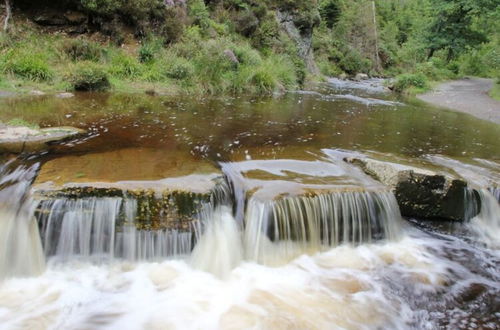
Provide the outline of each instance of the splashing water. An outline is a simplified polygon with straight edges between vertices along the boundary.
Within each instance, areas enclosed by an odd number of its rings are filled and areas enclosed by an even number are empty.
[[[487,189],[479,189],[478,191],[481,207],[478,215],[471,219],[469,226],[470,230],[477,234],[480,241],[489,247],[495,249],[500,249],[500,206],[495,196]]]
[[[109,261],[115,258],[124,258],[128,260],[160,260],[167,257],[180,256],[190,253],[193,244],[191,231],[184,231],[172,229],[142,230],[137,228],[135,221],[137,210],[137,202],[133,199],[117,197],[113,198],[85,198],[73,200],[64,198],[46,201],[42,201],[39,208],[41,215],[39,220],[42,225],[41,231],[44,244],[45,256],[54,256],[59,260],[64,262],[76,258],[82,258],[98,262]]]
[[[29,188],[39,166],[35,165],[30,167],[20,166],[14,170],[10,170],[11,163],[7,163],[0,167],[0,279],[13,276],[28,276],[40,274],[44,269],[44,258],[37,224],[33,214],[37,204],[30,197],[29,192]]]
[[[393,240],[399,237],[401,216],[394,195],[389,192],[333,192],[309,196],[287,197],[273,201],[263,202],[253,198],[249,203],[246,219],[245,243],[247,258],[267,264],[290,259],[304,253],[313,253],[317,251],[323,251],[343,243],[359,244],[372,242],[373,240],[388,239]]]

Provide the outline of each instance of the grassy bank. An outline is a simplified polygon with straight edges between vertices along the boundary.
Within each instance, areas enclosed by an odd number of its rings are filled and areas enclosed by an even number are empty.
[[[0,89],[26,92],[36,89],[48,91],[95,90],[136,91],[153,90],[158,93],[199,95],[214,94],[267,94],[301,87],[306,81],[325,76],[353,76],[361,72],[372,76],[395,77],[392,89],[401,93],[412,94],[428,90],[434,82],[459,78],[465,76],[500,77],[500,11],[493,1],[484,0],[352,0],[133,0],[19,0],[14,5],[14,25],[0,37]]]
[[[299,75],[304,75],[294,62],[294,55],[286,52],[261,52],[252,47],[247,40],[235,34],[221,33],[215,36],[205,37],[198,26],[192,26],[187,29],[179,42],[166,48],[161,39],[154,37],[132,42],[119,47],[110,42],[95,41],[85,36],[76,39],[61,35],[46,34],[33,30],[27,30],[19,33],[14,37],[4,35],[1,40],[0,65],[1,76],[0,89],[21,92],[36,90],[49,92],[58,91],[91,90],[99,91],[108,90],[132,92],[153,90],[158,93],[199,95],[229,93],[264,94],[282,90],[298,88],[302,81]]]
[[[497,79],[489,93],[490,96],[494,99],[500,101],[500,79]]]

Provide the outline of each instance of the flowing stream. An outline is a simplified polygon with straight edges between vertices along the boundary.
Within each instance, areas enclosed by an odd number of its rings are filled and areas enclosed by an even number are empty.
[[[0,177],[0,329],[500,329],[500,131],[496,125],[461,114],[431,108],[386,94],[378,81],[355,84],[333,80],[316,91],[291,93],[279,99],[230,99],[188,100],[142,96],[82,94],[72,99],[41,98],[0,100],[0,107],[11,109],[5,116],[25,116],[46,125],[71,125],[88,128],[88,136],[53,147],[50,153],[23,155],[2,162]],[[471,185],[464,198],[468,221],[434,221],[403,217],[393,191],[343,159],[362,155],[458,174]],[[41,196],[39,187],[58,186],[57,194]],[[92,192],[72,188],[91,183],[99,188]],[[134,193],[146,186],[148,194]]]

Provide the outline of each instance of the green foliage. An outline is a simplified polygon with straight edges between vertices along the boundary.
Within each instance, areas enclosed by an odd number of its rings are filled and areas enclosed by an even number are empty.
[[[428,87],[427,77],[421,73],[416,74],[402,74],[397,76],[393,87],[396,92],[403,92],[407,90],[412,87],[415,87],[420,89],[424,89]]]
[[[186,59],[179,57],[175,57],[173,62],[169,64],[166,74],[169,78],[180,80],[184,80],[191,77],[194,73],[194,65]]]
[[[10,120],[7,123],[8,126],[21,127],[27,127],[33,129],[39,129],[39,125],[29,122],[21,118],[14,118]]]
[[[72,67],[67,79],[71,86],[74,90],[83,91],[102,91],[106,90],[110,88],[110,84],[108,76],[104,67],[100,65],[93,62],[87,61],[83,61],[76,64]]]
[[[341,4],[340,0],[322,0],[319,4],[319,11],[322,19],[325,23],[328,28],[333,28],[339,20],[341,15]]]
[[[89,61],[94,61],[96,62],[100,60],[102,52],[101,50],[101,46],[95,43],[88,41],[84,39],[66,39],[62,44],[62,50],[71,60],[76,61],[88,60]]]
[[[114,76],[121,78],[133,79],[139,77],[141,73],[141,68],[140,64],[136,58],[132,56],[128,55],[122,51],[116,51],[112,54],[111,59],[109,66],[109,73]]]
[[[365,73],[369,71],[372,66],[372,64],[370,60],[362,57],[360,53],[356,49],[352,49],[347,51],[339,61],[338,66],[345,72],[352,75],[361,72]]]
[[[193,19],[195,24],[199,25],[201,28],[206,29],[210,26],[210,16],[205,4],[203,0],[188,0],[188,12],[189,16]]]
[[[47,81],[53,78],[54,72],[51,70],[45,54],[36,52],[31,52],[31,49],[16,49],[8,52],[3,65],[5,71],[12,73],[21,78],[37,81]]]
[[[160,52],[162,48],[162,42],[160,39],[152,38],[151,39],[143,41],[138,51],[138,58],[141,63],[151,63]]]

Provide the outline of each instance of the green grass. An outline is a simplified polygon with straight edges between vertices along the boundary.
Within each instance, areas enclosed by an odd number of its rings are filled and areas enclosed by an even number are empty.
[[[500,81],[497,80],[494,84],[492,88],[489,92],[489,95],[494,99],[500,101]]]
[[[21,118],[14,118],[10,120],[7,123],[8,126],[22,127],[26,127],[34,129],[39,129],[39,126],[36,124],[34,124],[25,120]]]
[[[295,88],[301,83],[303,67],[296,60],[293,55],[269,51],[261,52],[253,47],[246,38],[236,35],[204,35],[201,28],[195,25],[187,29],[178,43],[166,46],[158,39],[148,39],[139,46],[125,49],[109,44],[98,44],[93,41],[56,36],[29,31],[20,38],[11,39],[0,46],[0,88],[21,93],[26,93],[35,89],[48,92],[79,90],[105,90],[133,92],[142,92],[150,90],[168,94],[187,94],[200,96],[208,94],[270,94],[276,91]]]

